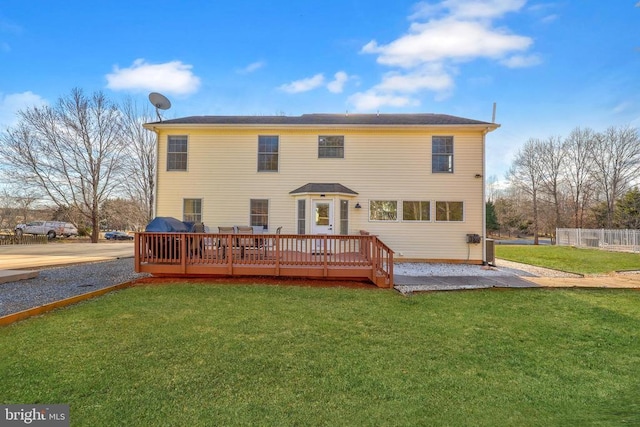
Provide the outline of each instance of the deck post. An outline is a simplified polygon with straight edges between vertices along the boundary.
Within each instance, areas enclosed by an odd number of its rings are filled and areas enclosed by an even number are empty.
[[[186,275],[187,256],[188,258],[187,249],[187,238],[185,234],[180,240],[181,264],[182,273]]]
[[[325,235],[323,235],[323,276],[326,277],[328,276],[328,257],[329,249],[327,245],[328,241],[328,237],[325,233]]]
[[[141,244],[142,236],[137,231],[134,235],[134,249],[135,247],[134,254],[134,264],[135,272],[138,273],[140,272],[141,253],[142,247],[141,249]]]
[[[231,275],[233,274],[233,239],[231,233],[226,236],[227,241],[227,245],[225,249],[225,256],[227,257],[228,269],[228,274]]]
[[[276,260],[275,258],[276,263],[275,272],[276,276],[280,276],[280,235],[276,233],[275,240],[275,254]]]

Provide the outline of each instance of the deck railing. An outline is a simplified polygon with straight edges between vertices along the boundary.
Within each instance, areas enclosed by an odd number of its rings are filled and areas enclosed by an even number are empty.
[[[135,235],[135,268],[137,272],[146,272],[157,275],[210,276],[221,275],[246,275],[289,276],[323,278],[367,278],[380,287],[393,287],[393,251],[374,235],[320,235],[244,234],[176,233],[162,233],[142,232]]]

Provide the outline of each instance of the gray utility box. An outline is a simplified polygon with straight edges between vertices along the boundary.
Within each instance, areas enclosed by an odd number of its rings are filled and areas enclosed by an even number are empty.
[[[489,264],[493,266],[495,266],[495,241],[492,239],[485,239],[486,245],[486,260],[487,264]]]

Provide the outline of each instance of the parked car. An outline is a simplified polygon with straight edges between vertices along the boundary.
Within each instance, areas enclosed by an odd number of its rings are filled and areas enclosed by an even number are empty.
[[[133,236],[127,233],[118,231],[112,231],[104,233],[104,236],[106,240],[133,240],[134,238]]]
[[[68,237],[73,236],[78,236],[78,229],[71,223],[60,221],[33,221],[26,224],[20,224],[16,226],[15,231],[16,235],[20,236],[24,234],[41,235],[46,235],[50,240],[60,236]]]

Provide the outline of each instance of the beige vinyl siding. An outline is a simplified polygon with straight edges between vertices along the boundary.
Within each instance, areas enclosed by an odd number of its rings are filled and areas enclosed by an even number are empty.
[[[296,233],[297,200],[289,192],[307,183],[340,183],[360,194],[353,197],[336,196],[334,200],[334,231],[339,229],[339,202],[341,198],[349,200],[349,227],[352,234],[364,229],[376,234],[395,251],[397,259],[423,259],[482,260],[481,245],[466,245],[466,233],[482,234],[482,179],[475,178],[475,174],[484,174],[482,162],[482,132],[459,129],[417,129],[413,128],[355,129],[332,127],[298,129],[269,127],[240,129],[226,128],[176,128],[169,131],[163,129],[159,136],[159,162],[157,216],[182,217],[182,199],[187,198],[202,198],[203,222],[214,230],[221,226],[249,224],[249,199],[269,199],[269,229],[283,226],[282,233]],[[454,174],[435,174],[431,172],[431,135],[454,135]],[[262,135],[279,135],[279,172],[257,173],[258,136]],[[188,172],[166,171],[166,153],[167,135],[188,135]],[[368,212],[369,200],[398,200],[398,222],[370,222]],[[401,200],[427,200],[431,202],[431,222],[402,221]],[[435,221],[435,201],[464,201],[464,222],[444,223]],[[318,135],[344,135],[344,158],[318,158]],[[307,202],[307,215],[311,215],[311,204]],[[354,209],[356,202],[361,203],[362,209]],[[311,201],[312,196],[301,196]]]

